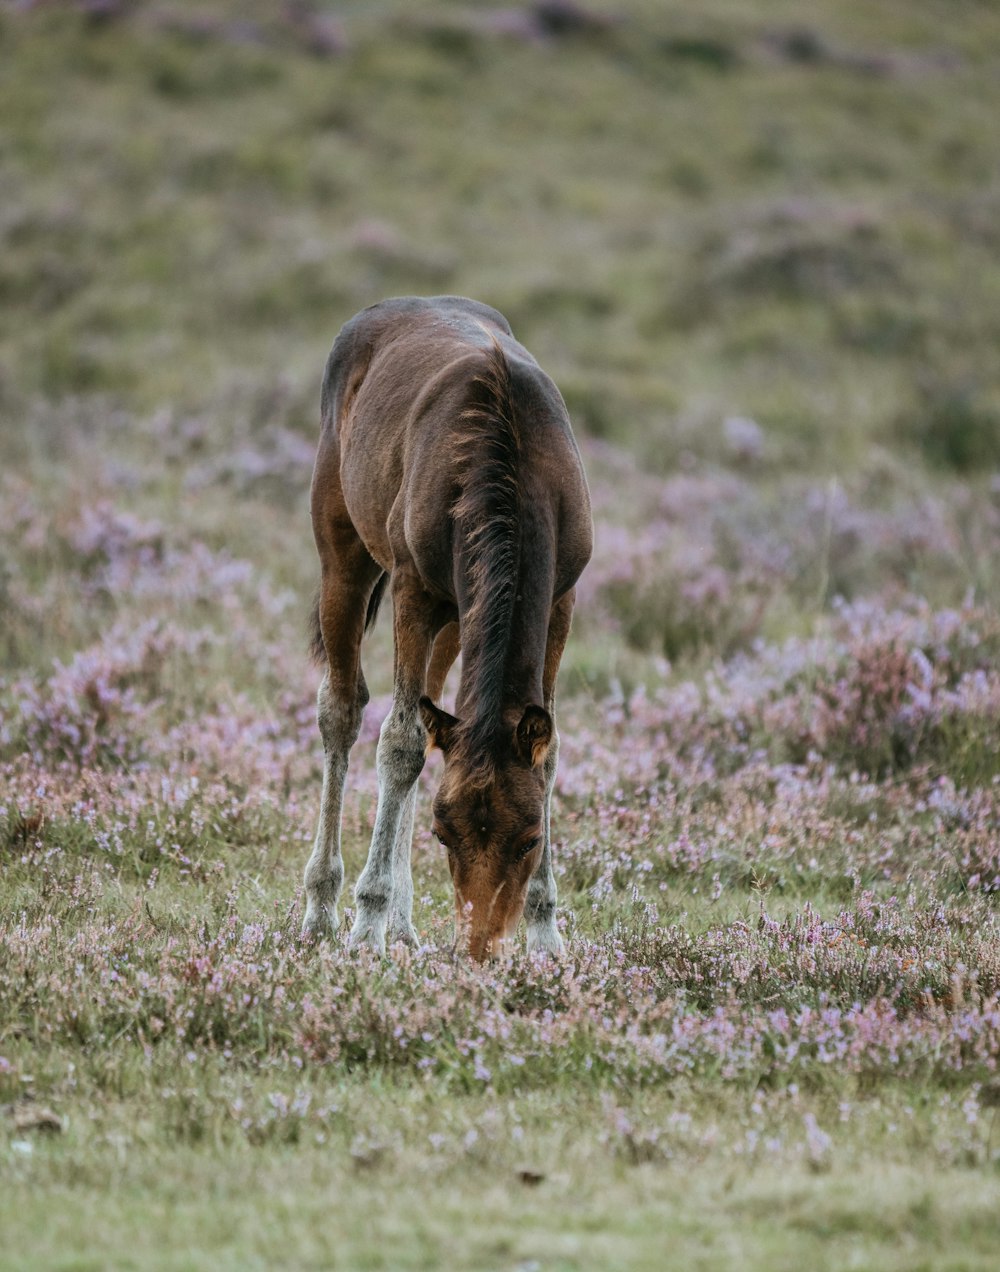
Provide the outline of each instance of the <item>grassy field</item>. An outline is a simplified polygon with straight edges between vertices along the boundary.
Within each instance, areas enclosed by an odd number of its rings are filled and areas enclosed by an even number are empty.
[[[0,10],[0,1143],[0,1268],[681,1269],[995,1269],[1000,1255],[1000,189],[997,150],[999,15],[989,2],[928,0],[706,3],[636,0],[614,5],[366,4],[23,4]],[[467,293],[500,307],[566,393],[592,482],[597,536],[560,682],[562,753],[554,816],[565,959],[473,967],[452,951],[451,888],[423,798],[414,851],[419,952],[300,948],[301,873],[318,813],[321,757],[305,622],[317,575],[306,506],[322,363],[341,322],[384,295]],[[372,700],[352,762],[344,830],[349,880],[361,869],[374,816],[374,745],[391,681],[389,625],[384,618],[365,649]]]

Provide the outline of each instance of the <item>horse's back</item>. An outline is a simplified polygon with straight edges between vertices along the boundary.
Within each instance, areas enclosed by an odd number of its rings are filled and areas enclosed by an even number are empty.
[[[483,303],[460,297],[446,296],[427,298],[408,297],[389,299],[360,312],[343,327],[328,360],[323,393],[324,426],[344,438],[352,430],[364,433],[364,449],[392,447],[396,432],[401,443],[412,441],[414,431],[453,428],[478,395],[477,386],[492,378],[496,352],[502,355],[505,376],[523,419],[532,423],[532,433],[551,428],[572,437],[568,415],[559,391],[528,350],[516,340],[505,316]]]
[[[468,451],[458,444],[468,416],[496,368],[497,352],[520,424],[525,465],[548,489],[534,491],[534,503],[548,496],[563,509],[576,505],[589,526],[589,501],[581,464],[566,410],[557,388],[526,349],[517,342],[504,315],[484,304],[459,297],[389,299],[359,313],[342,328],[328,361],[323,392],[323,432],[316,473],[333,465],[349,517],[372,556],[388,570],[405,550],[434,558],[434,565],[447,574],[451,531],[448,521],[459,481],[458,466]],[[422,545],[413,542],[419,523]]]
[[[327,363],[323,386],[322,409],[324,424],[336,427],[351,389],[356,390],[373,360],[391,350],[396,361],[422,355],[426,364],[430,346],[437,346],[438,358],[451,345],[465,343],[471,348],[480,347],[493,335],[513,339],[509,323],[500,312],[480,302],[457,296],[428,297],[404,297],[388,299],[362,310],[345,324],[335,342]]]

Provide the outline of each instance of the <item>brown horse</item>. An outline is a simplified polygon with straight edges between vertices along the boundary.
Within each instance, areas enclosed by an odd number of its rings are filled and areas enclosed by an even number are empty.
[[[378,805],[370,853],[355,890],[357,912],[350,943],[414,942],[410,856],[417,779],[430,745],[444,752],[444,774],[433,805],[434,831],[447,850],[460,926],[468,925],[469,950],[476,959],[494,952],[526,912],[529,949],[559,951],[548,815],[559,745],[553,715],[557,670],[570,627],[575,584],[591,553],[592,529],[589,492],[562,397],[497,311],[469,299],[442,297],[393,299],[364,310],[343,327],[327,362],[322,395],[322,431],[312,484],[312,522],[322,567],[314,645],[326,668],[318,696],[318,719],[325,750],[323,794],[315,845],[305,870],[306,907],[303,936],[321,937],[336,931],[343,874],[339,818],[350,749],[358,735],[367,694],[359,649],[388,581],[394,608],[394,695],[377,747]],[[435,704],[459,649],[463,655],[455,718]]]

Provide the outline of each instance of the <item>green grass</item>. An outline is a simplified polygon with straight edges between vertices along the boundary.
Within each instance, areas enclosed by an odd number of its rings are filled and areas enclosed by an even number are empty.
[[[907,1164],[861,1173],[849,1170],[792,1180],[774,1167],[738,1181],[689,1166],[603,1166],[600,1180],[584,1185],[557,1174],[533,1188],[520,1182],[516,1172],[477,1165],[450,1179],[422,1179],[423,1161],[391,1167],[330,1169],[328,1154],[311,1147],[279,1150],[265,1162],[189,1151],[157,1160],[155,1173],[142,1180],[110,1161],[107,1183],[50,1186],[43,1206],[22,1185],[7,1200],[18,1205],[13,1223],[5,1214],[9,1253],[0,1266],[71,1269],[126,1268],[292,1268],[383,1269],[436,1267],[594,1269],[609,1267],[654,1270],[669,1262],[705,1270],[725,1266],[837,1269],[853,1265],[891,1269],[989,1269],[996,1263],[995,1192],[962,1170],[936,1173],[931,1186],[924,1170]],[[16,1253],[30,1242],[36,1261],[27,1263]],[[372,1222],[380,1229],[376,1246],[363,1233]],[[86,1251],[80,1250],[80,1230],[87,1230]]]

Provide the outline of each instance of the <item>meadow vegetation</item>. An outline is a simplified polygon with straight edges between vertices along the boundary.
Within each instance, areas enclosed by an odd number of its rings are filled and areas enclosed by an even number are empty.
[[[1000,360],[997,11],[985,2],[753,1],[562,3],[66,3],[12,5],[0,12],[0,1003],[0,1267],[93,1268],[995,1268],[1000,1250]],[[321,365],[342,321],[386,294],[469,294],[500,307],[567,396],[592,483],[597,536],[560,682],[561,767],[553,818],[566,959],[472,966],[453,950],[450,883],[426,813],[439,765],[429,760],[415,846],[416,923],[426,946],[389,957],[299,945],[301,874],[318,811],[321,764],[305,623],[317,576],[307,508]],[[361,868],[374,815],[374,746],[391,678],[390,628],[384,617],[364,653],[373,697],[353,760],[343,828],[349,879]]]

